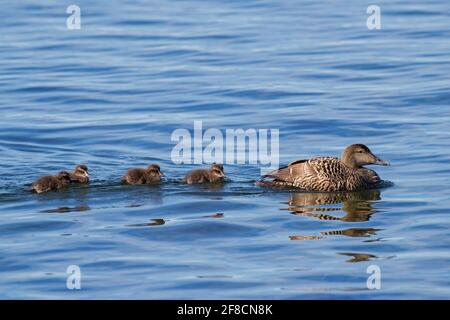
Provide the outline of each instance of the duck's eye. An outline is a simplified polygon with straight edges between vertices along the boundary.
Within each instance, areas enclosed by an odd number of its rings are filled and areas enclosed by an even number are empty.
[[[363,153],[363,150],[358,150],[358,153]]]

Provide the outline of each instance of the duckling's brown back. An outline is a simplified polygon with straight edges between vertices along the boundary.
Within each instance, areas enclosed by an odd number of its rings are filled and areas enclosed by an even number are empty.
[[[144,184],[145,182],[145,170],[140,168],[132,168],[134,169],[129,169],[125,175],[123,176],[122,180],[130,184]]]
[[[206,169],[198,169],[190,171],[185,177],[184,176],[183,182],[190,184],[202,183],[209,182],[209,171]]]

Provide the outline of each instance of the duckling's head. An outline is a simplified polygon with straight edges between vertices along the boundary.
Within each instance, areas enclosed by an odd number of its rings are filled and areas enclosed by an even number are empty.
[[[87,178],[89,178],[88,167],[85,165],[78,165],[75,167],[74,174],[80,176]]]
[[[348,166],[352,168],[360,168],[367,165],[373,164],[378,165],[388,166],[389,164],[388,162],[381,159],[374,155],[368,147],[362,144],[354,144],[347,147],[344,151],[341,157],[341,161]]]
[[[57,179],[63,182],[69,183],[71,179],[70,175],[71,174],[65,171],[60,171],[62,172],[59,172],[56,176]]]
[[[225,176],[224,169],[222,164],[219,164],[213,163],[211,166],[210,172],[213,177],[218,178],[224,178]]]
[[[160,166],[156,164],[152,164],[147,167],[147,172],[150,174],[157,176],[164,176],[160,169]]]

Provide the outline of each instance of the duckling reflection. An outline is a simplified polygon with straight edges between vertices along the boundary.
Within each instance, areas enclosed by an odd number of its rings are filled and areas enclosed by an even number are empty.
[[[150,222],[136,224],[126,225],[129,227],[143,227],[154,226],[163,225],[167,222],[163,219],[159,218],[155,219],[151,219]]]
[[[212,195],[216,192],[220,193],[225,187],[225,183],[205,183],[201,184],[193,184],[191,185],[192,189],[183,189],[182,192],[184,194],[190,194],[194,195],[199,193],[200,191],[203,195],[203,192],[211,192],[211,196]]]
[[[215,213],[215,214],[204,216],[202,217],[207,218],[216,218],[214,219],[222,218],[224,217],[224,213]]]
[[[372,206],[372,202],[381,199],[379,190],[364,190],[366,191],[354,192],[332,193],[291,193],[288,202],[288,207],[286,210],[292,211],[292,214],[316,218],[320,220],[338,220],[350,222],[355,222],[368,221],[371,215],[377,211]],[[331,212],[333,211],[342,211],[346,212],[346,216],[340,217],[322,212]],[[342,203],[342,207],[331,207],[326,205],[333,204],[339,204]]]
[[[89,206],[85,205],[79,205],[81,206],[69,207],[60,207],[53,209],[42,210],[39,212],[48,213],[59,213],[78,212],[87,211],[91,210]]]

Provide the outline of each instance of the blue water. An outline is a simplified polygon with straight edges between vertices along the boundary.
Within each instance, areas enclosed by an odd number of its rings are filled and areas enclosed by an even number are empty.
[[[368,30],[366,23],[368,1],[199,1],[98,1],[76,0],[81,9],[81,30],[66,29],[68,1],[10,1],[0,13],[0,298],[59,298],[66,299],[89,298],[173,298],[372,299],[414,298],[445,299],[450,295],[450,181],[450,73],[450,5],[448,1],[377,1],[382,13],[381,30]],[[194,120],[202,120],[204,128],[271,128],[280,130],[280,164],[317,155],[339,155],[346,145],[365,142],[377,155],[391,162],[392,167],[374,167],[381,177],[394,183],[388,188],[338,196],[264,190],[253,184],[260,174],[258,165],[224,165],[231,182],[218,186],[184,186],[175,181],[196,165],[181,165],[171,162],[172,132],[180,127],[192,130]],[[86,163],[93,179],[89,187],[75,186],[61,192],[36,195],[25,190],[38,176],[72,168],[77,163]],[[119,181],[126,168],[158,162],[169,181],[159,186],[122,186]],[[67,266],[76,264],[81,270],[81,290],[66,289]],[[368,266],[377,265],[381,272],[381,290],[367,289]]]

